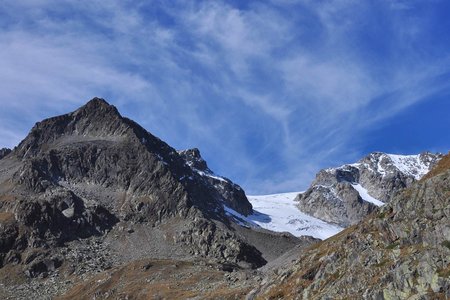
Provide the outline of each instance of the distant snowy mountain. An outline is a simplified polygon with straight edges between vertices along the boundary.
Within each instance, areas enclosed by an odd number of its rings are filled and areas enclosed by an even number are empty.
[[[320,171],[307,191],[296,198],[300,211],[325,221],[337,224],[344,227],[354,224],[373,211],[376,207],[388,202],[401,190],[421,178],[441,159],[442,155],[426,152],[416,155],[397,155],[374,152],[353,164],[348,164],[335,168],[329,168]]]

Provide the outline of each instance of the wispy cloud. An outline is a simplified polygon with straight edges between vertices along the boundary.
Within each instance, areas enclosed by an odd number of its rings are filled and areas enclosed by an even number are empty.
[[[307,186],[317,170],[322,167],[356,159],[361,156],[364,132],[428,97],[449,88],[448,77],[450,69],[450,58],[444,50],[448,44],[431,45],[429,34],[436,26],[433,22],[435,8],[413,1],[382,1],[374,3],[355,1],[294,1],[248,2],[237,5],[222,1],[200,1],[172,4],[166,2],[90,1],[82,5],[75,1],[5,1],[0,16],[0,100],[3,108],[0,114],[0,142],[6,146],[14,146],[36,120],[73,109],[93,96],[105,97],[152,132],[179,148],[199,146],[214,170],[239,182],[252,193],[302,189]]]

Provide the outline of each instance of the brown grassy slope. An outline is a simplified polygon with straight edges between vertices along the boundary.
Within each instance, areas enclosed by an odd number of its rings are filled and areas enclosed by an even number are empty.
[[[217,270],[216,266],[203,263],[182,261],[162,260],[138,260],[101,273],[72,287],[66,294],[56,298],[60,300],[73,299],[184,299],[243,299],[252,287],[245,284],[245,280],[231,280],[227,278],[230,273]]]

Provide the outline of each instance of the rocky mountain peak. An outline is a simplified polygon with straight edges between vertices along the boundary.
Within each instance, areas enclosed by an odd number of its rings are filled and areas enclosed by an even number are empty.
[[[103,117],[107,116],[114,117],[122,117],[115,106],[110,104],[105,100],[101,98],[95,97],[87,102],[87,103],[74,112],[74,115],[80,115],[92,117],[95,116],[99,116]]]
[[[202,157],[198,148],[193,148],[191,149],[179,151],[179,154],[185,159],[187,164],[192,168],[197,169],[195,170],[205,171],[209,170],[209,169],[206,162]]]
[[[33,156],[52,145],[58,147],[75,143],[82,143],[101,140],[105,142],[110,142],[122,140],[134,140],[141,144],[145,144],[159,151],[161,147],[167,150],[168,146],[157,138],[152,135],[136,123],[126,118],[122,117],[115,106],[111,105],[103,99],[99,98],[94,98],[73,112],[67,114],[46,119],[40,122],[36,123],[28,135],[18,146],[14,151],[16,155],[22,158]]]
[[[86,108],[90,107],[94,109],[99,108],[105,108],[114,107],[114,106],[108,103],[105,99],[97,97],[94,97],[85,104],[82,108]]]
[[[61,245],[88,238],[111,239],[104,246],[126,259],[141,257],[150,253],[158,258],[189,257],[209,258],[221,263],[243,264],[247,267],[258,267],[265,263],[260,251],[232,230],[224,206],[228,206],[245,215],[252,213],[252,207],[241,188],[229,180],[216,175],[209,170],[198,149],[187,150],[180,155],[177,151],[133,121],[121,116],[115,107],[100,98],[95,98],[73,112],[38,122],[24,140],[14,149],[13,153],[0,160],[0,229],[6,219],[12,230],[0,235],[0,267],[9,263],[7,256],[43,248],[41,259],[22,261],[17,258],[31,278],[55,268],[42,266],[61,250]],[[193,167],[206,168],[203,172]],[[134,227],[129,230],[123,227]]]
[[[213,187],[221,199],[221,201],[225,206],[237,211],[246,216],[253,212],[251,203],[248,200],[243,189],[238,185],[234,183],[230,180],[224,177],[216,175],[212,170],[210,170],[206,162],[201,155],[199,149],[194,148],[192,149],[178,151],[178,153],[184,160],[186,165],[190,167],[194,174],[199,175],[201,179]]]

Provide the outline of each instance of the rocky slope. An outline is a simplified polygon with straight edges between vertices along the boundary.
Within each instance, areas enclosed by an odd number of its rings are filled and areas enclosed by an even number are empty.
[[[450,157],[446,156],[438,165],[432,177],[413,184],[390,199],[390,203],[358,224],[347,229],[335,236],[311,247],[306,251],[298,254],[294,264],[275,271],[264,280],[262,285],[251,293],[249,298],[267,299],[450,299],[450,163]]]
[[[95,98],[74,112],[38,122],[22,142],[0,161],[0,298],[28,297],[39,286],[53,286],[51,289],[38,289],[42,297],[61,293],[75,282],[104,271],[144,259],[180,261],[191,260],[204,260],[220,269],[241,270],[263,266],[279,245],[283,245],[282,253],[303,241],[293,237],[264,232],[264,242],[255,247],[253,232],[244,232],[229,219],[224,207],[231,207],[243,215],[251,214],[252,208],[241,188],[228,180],[214,175],[201,158],[198,149],[178,152],[131,120],[121,116],[117,109],[102,99]]]
[[[340,167],[321,170],[318,174],[308,190],[298,196],[296,200],[301,211],[320,219],[345,227],[355,224],[376,209],[376,207],[388,202],[402,190],[418,180],[423,176],[438,162],[442,155],[427,152],[417,155],[396,155],[374,152],[354,164],[348,164]]]

